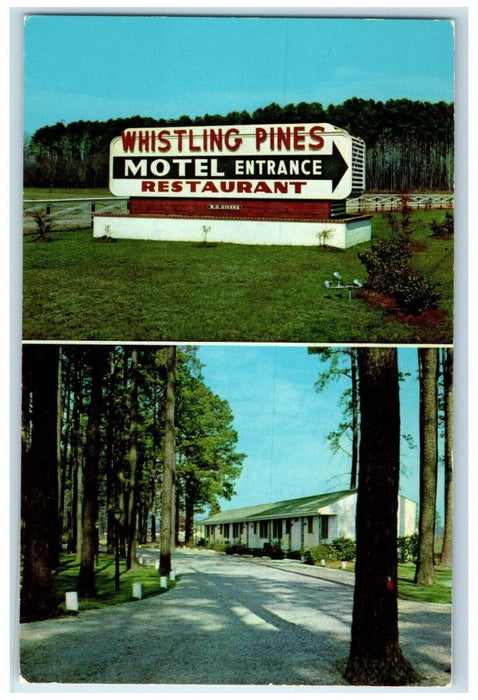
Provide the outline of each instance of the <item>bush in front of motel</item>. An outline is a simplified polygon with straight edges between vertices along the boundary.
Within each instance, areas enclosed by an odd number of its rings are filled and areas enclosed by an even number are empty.
[[[258,557],[266,556],[276,560],[285,559],[299,560],[310,565],[315,565],[321,562],[354,561],[356,554],[355,542],[351,538],[340,537],[327,544],[322,544],[311,547],[306,550],[296,550],[286,551],[282,549],[278,541],[264,543],[263,548],[251,548],[244,544],[237,542],[210,540],[200,539],[195,546],[205,547],[220,553],[243,555]],[[416,561],[418,550],[418,532],[412,535],[398,538],[397,542],[398,558],[399,562]]]
[[[285,551],[281,546],[279,541],[265,542],[262,548],[251,548],[246,545],[239,542],[221,541],[213,540],[205,541],[205,546],[217,552],[224,553],[231,555],[247,555],[255,557],[268,557],[275,560],[281,560],[285,558],[302,561],[308,564],[314,565],[322,560],[331,561],[352,561],[355,557],[355,541],[342,537],[336,539],[330,544],[325,544],[314,546],[307,550],[299,550]]]
[[[328,561],[332,561],[331,550],[330,545],[318,545],[304,551],[303,555],[303,559],[304,563],[311,565],[315,565],[322,560]]]
[[[276,560],[280,560],[285,558],[285,554],[281,547],[279,542],[272,542],[270,543],[264,543],[264,555]]]
[[[343,537],[339,537],[333,541],[331,547],[333,558],[337,561],[351,561],[355,559],[356,553],[356,548],[355,543],[352,539]]]
[[[286,558],[288,559],[301,561],[303,557],[303,553],[299,550],[291,550],[287,552],[286,553]]]
[[[353,561],[356,556],[356,550],[355,543],[352,539],[341,537],[335,540],[330,544],[323,544],[312,547],[303,553],[302,560],[308,564],[315,565],[323,560],[326,562],[341,561]],[[397,542],[398,558],[398,562],[416,561],[418,554],[418,532],[411,535],[398,537]]]
[[[328,561],[352,561],[355,557],[355,543],[352,539],[341,537],[335,540],[330,544],[323,544],[312,547],[304,552],[303,558],[306,564],[314,565],[323,560]]]
[[[225,546],[225,553],[230,555],[235,554],[243,555],[246,554],[248,555],[251,554],[251,549],[245,545],[238,543],[227,543]]]
[[[217,552],[221,552],[221,553],[226,551],[227,544],[224,542],[215,540],[211,540],[209,541],[205,541],[205,545],[207,548]]]
[[[398,551],[398,559],[400,563],[411,561],[416,562],[418,555],[419,536],[417,532],[412,535],[398,537],[397,547]]]
[[[224,553],[231,555],[247,555],[255,557],[259,557],[266,556],[272,559],[284,559],[286,555],[278,542],[265,543],[263,548],[251,548],[244,544],[237,542],[211,540],[209,541],[203,540],[204,546],[217,552]],[[298,555],[290,558],[302,558],[299,551],[297,554]]]

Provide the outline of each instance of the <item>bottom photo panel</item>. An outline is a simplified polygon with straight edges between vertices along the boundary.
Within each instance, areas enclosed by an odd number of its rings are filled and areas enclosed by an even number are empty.
[[[18,642],[18,684],[47,692],[50,684],[99,689],[99,684],[143,689],[209,686],[269,687],[392,686],[438,688],[452,685],[453,347],[93,344],[24,343],[22,350],[21,469],[18,492],[18,605],[15,613]]]

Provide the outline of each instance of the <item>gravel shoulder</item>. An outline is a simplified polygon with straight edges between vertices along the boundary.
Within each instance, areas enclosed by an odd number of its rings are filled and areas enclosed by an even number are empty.
[[[50,684],[73,684],[75,690],[92,688],[98,691],[98,684],[125,689],[125,684],[139,690],[173,686],[175,690],[196,686],[227,687],[234,686],[323,687],[345,685],[341,672],[348,654],[353,600],[353,574],[305,566],[298,563],[267,562],[239,557],[220,556],[205,551],[179,551],[174,555],[173,564],[179,580],[177,586],[163,595],[108,608],[83,612],[77,616],[24,624],[19,627],[20,678],[15,690],[36,689],[48,691]],[[399,601],[400,643],[405,654],[423,678],[421,686],[442,687],[451,684],[451,606]]]

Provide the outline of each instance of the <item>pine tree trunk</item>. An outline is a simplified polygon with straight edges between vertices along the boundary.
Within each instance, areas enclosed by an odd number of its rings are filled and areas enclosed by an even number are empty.
[[[152,543],[155,543],[157,535],[156,534],[156,514],[154,510],[152,511],[150,515],[150,525],[151,535],[150,533]]]
[[[70,461],[68,453],[71,445],[71,394],[69,382],[69,376],[64,376],[63,385],[63,391],[62,400],[60,406],[60,412],[63,412],[64,418],[63,433],[64,431],[64,439],[60,441],[59,484],[59,509],[61,533],[69,538],[69,508],[71,489],[69,481],[70,477]]]
[[[412,667],[404,657],[399,645],[397,601],[397,520],[399,473],[400,427],[397,356],[395,349],[375,348],[358,349],[361,417],[360,469],[356,516],[356,566],[351,645],[345,676],[349,684],[371,686],[390,686],[409,685],[418,680]]]
[[[98,472],[100,452],[100,430],[102,410],[102,390],[106,364],[107,350],[103,347],[91,348],[92,372],[92,381],[85,450],[84,479],[82,513],[82,539],[80,568],[78,580],[78,593],[80,597],[93,599],[96,595],[95,566],[98,544],[98,536],[96,524],[98,516]]]
[[[77,462],[76,473],[75,514],[75,544],[76,560],[81,561],[81,554],[83,535],[82,515],[83,493],[83,457],[82,450],[79,454],[79,458]]]
[[[452,522],[453,514],[453,392],[453,348],[444,350],[443,374],[444,384],[444,405],[445,435],[444,460],[445,478],[445,490],[444,527],[443,545],[440,563],[443,566],[452,567],[452,538],[453,526]]]
[[[160,573],[167,576],[171,570],[171,551],[174,540],[174,518],[173,514],[174,506],[175,455],[174,417],[175,409],[175,376],[176,350],[175,346],[168,347],[167,364],[166,395],[164,449],[164,459],[161,502],[160,549]]]
[[[177,468],[177,464],[176,467],[175,485],[174,494],[174,541],[175,547],[179,546],[180,524],[180,515],[181,511],[180,496],[179,482]]]
[[[111,350],[109,360],[109,370],[107,410],[108,414],[106,438],[106,468],[107,478],[106,482],[107,514],[107,533],[106,535],[107,553],[113,555],[115,551],[115,520],[113,511],[117,503],[114,457],[115,429],[115,421],[116,413],[115,400],[116,380],[115,349]]]
[[[83,462],[84,458],[83,451],[82,427],[83,408],[83,390],[82,386],[83,378],[82,368],[78,366],[75,369],[75,380],[74,391],[75,395],[74,418],[74,441],[73,445],[74,459],[74,492],[72,500],[72,520],[73,524],[72,541],[71,550],[77,553],[77,559],[79,562],[81,554],[82,530],[81,514],[83,498]]]
[[[51,555],[51,567],[57,569],[60,563],[60,558],[62,526],[62,515],[61,498],[62,494],[61,443],[62,413],[62,372],[61,345],[57,350],[57,383],[56,388],[57,408],[56,412],[57,420],[56,440],[57,442],[56,448],[57,452],[56,457],[57,473],[56,478],[57,490],[54,498],[50,502],[52,522],[56,522],[56,527],[52,530]]]
[[[185,545],[193,545],[194,525],[194,515],[195,497],[194,486],[190,481],[186,480],[185,485]]]
[[[356,350],[351,349],[351,370],[352,392],[351,402],[352,406],[352,462],[350,488],[353,489],[357,488],[358,468],[359,442],[359,406],[357,357]]]
[[[23,380],[28,383],[28,388],[31,395],[31,441],[28,451],[24,451],[24,461],[22,467],[22,481],[23,491],[22,500],[23,540],[22,544],[23,570],[20,606],[21,621],[42,620],[56,613],[57,607],[53,589],[51,570],[51,545],[57,538],[51,535],[57,533],[57,516],[52,520],[51,498],[56,503],[58,485],[57,479],[57,408],[58,350],[54,345],[39,346],[25,346],[23,352]]]
[[[137,520],[136,487],[138,463],[137,454],[138,428],[138,352],[137,348],[133,348],[131,352],[131,371],[130,394],[130,418],[129,441],[129,484],[127,521],[128,525],[127,538],[127,549],[126,564],[128,571],[138,566],[136,559],[137,539],[136,541],[137,529]]]
[[[437,442],[438,428],[438,350],[434,348],[418,348],[420,391],[420,502],[419,525],[419,542],[417,563],[415,575],[415,584],[422,585],[432,585],[435,581],[434,554],[437,483],[438,446]]]

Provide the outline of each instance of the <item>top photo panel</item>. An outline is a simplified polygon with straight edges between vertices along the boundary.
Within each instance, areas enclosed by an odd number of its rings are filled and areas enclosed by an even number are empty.
[[[451,19],[79,15],[31,14],[24,18],[22,336],[24,340],[134,342],[361,344],[452,344],[454,323],[455,27]]]

